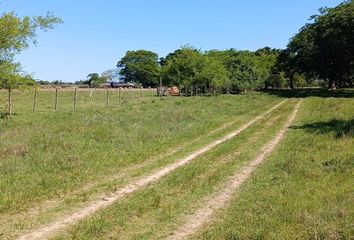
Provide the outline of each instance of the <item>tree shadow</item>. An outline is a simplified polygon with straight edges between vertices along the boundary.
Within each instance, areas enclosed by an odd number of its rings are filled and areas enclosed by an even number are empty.
[[[301,126],[293,126],[289,128],[294,129],[304,129],[309,132],[311,133],[320,134],[325,134],[332,133],[334,134],[336,138],[341,138],[347,136],[353,137],[354,135],[354,119],[348,120],[340,120],[335,119],[325,122],[318,122],[309,124],[305,124]]]
[[[354,98],[354,89],[339,89],[335,91],[330,91],[327,89],[312,89],[306,88],[308,89],[282,89],[264,90],[264,92],[268,93],[268,94],[286,98],[302,98],[311,97],[316,96],[314,97],[329,98]]]

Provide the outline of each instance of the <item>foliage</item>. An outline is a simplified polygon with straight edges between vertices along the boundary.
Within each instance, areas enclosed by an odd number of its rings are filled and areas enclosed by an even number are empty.
[[[304,74],[295,73],[293,77],[293,81],[294,87],[305,87],[307,84],[306,79]]]
[[[284,54],[285,69],[291,76],[295,70],[306,75],[311,78],[318,78],[327,80],[331,88],[337,85],[342,86],[347,84],[352,86],[354,78],[354,36],[353,32],[354,28],[354,1],[346,1],[334,8],[324,8],[320,9],[320,14],[311,17],[312,22],[307,24],[301,29],[299,33],[292,38]]]
[[[184,85],[182,86],[201,85],[211,87],[220,87],[226,84],[229,78],[227,71],[220,61],[214,58],[212,58],[191,47],[183,47],[168,55],[162,62],[163,70],[163,74],[165,83],[172,85]]]
[[[140,50],[136,51],[128,51],[124,57],[118,62],[117,66],[120,70],[119,71],[120,76],[121,74],[121,79],[125,82],[133,82],[142,84],[144,87],[153,86],[157,86],[160,73],[160,67],[158,61],[158,55],[153,52],[145,50]]]
[[[265,84],[266,89],[267,88],[271,87],[278,88],[283,88],[287,86],[287,82],[284,71],[277,74],[271,74],[267,80]]]
[[[0,88],[10,89],[19,88],[23,88],[27,86],[34,85],[35,83],[31,75],[25,74],[21,72],[20,66],[19,64],[15,64],[7,61],[0,61]]]
[[[208,56],[203,56],[203,66],[200,72],[197,77],[198,82],[196,83],[198,84],[215,87],[219,87],[228,86],[230,85],[230,80],[229,73],[225,67],[221,62],[214,58],[212,58]]]
[[[19,88],[29,84],[32,85],[34,82],[31,77],[32,76],[23,73],[19,64],[14,62],[14,56],[29,47],[30,43],[36,44],[37,29],[40,29],[45,31],[54,28],[55,25],[62,23],[61,19],[56,17],[51,13],[49,13],[45,16],[37,16],[31,17],[27,16],[22,18],[18,17],[14,12],[9,13],[3,13],[0,19],[0,87],[9,89],[12,88]]]
[[[167,85],[188,86],[194,85],[223,88],[228,89],[232,88],[239,91],[260,89],[266,87],[267,82],[270,77],[280,73],[272,73],[273,66],[275,65],[279,50],[266,47],[253,52],[249,51],[238,51],[234,49],[223,51],[214,50],[207,52],[203,52],[191,46],[184,46],[179,49],[169,54],[164,58],[160,58],[161,74],[163,78],[163,83]],[[121,68],[120,73],[125,81],[139,82],[142,83],[148,79],[157,79],[153,76],[157,76],[160,69],[157,65],[157,54],[144,50],[133,52],[128,52],[119,62],[117,66]]]
[[[88,73],[87,79],[84,83],[84,84],[88,84],[91,87],[96,87],[103,83],[107,82],[108,78],[105,76],[101,76],[97,73],[90,73],[89,75]]]
[[[202,67],[202,56],[201,52],[193,48],[181,48],[172,53],[168,54],[166,58],[162,60],[164,84],[177,85],[185,85],[183,86],[194,84],[197,80],[197,76],[200,71]]]
[[[105,81],[109,81],[111,82],[115,80],[118,76],[118,74],[117,70],[113,69],[108,69],[110,70],[107,70],[103,72],[102,71],[101,77],[105,79],[107,80]]]
[[[231,87],[239,91],[259,89],[265,87],[268,80],[272,73],[272,69],[276,61],[277,56],[279,51],[275,49],[268,48],[259,49],[255,52],[247,51],[238,51],[234,49],[230,49],[225,51],[212,50],[207,53],[208,55],[221,61],[229,72],[230,80]]]

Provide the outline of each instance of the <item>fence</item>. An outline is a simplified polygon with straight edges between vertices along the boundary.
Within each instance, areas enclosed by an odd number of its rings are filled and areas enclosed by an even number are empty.
[[[64,88],[55,88],[39,89],[35,88],[30,90],[0,90],[0,103],[1,111],[9,114],[13,113],[17,114],[41,112],[46,111],[56,111],[60,110],[75,111],[82,109],[95,109],[106,106],[112,106],[120,104],[126,104],[138,102],[150,98],[156,97],[156,89],[150,88],[142,89],[144,88],[135,89],[131,88],[99,89]]]
[[[17,114],[25,114],[38,112],[63,110],[67,111],[92,110],[104,107],[111,106],[125,105],[139,102],[159,97],[155,88],[113,88],[101,89],[79,88],[56,88],[38,89],[34,89],[21,91],[17,90],[8,91],[6,90],[0,90],[0,102],[2,107],[1,111],[9,113],[15,112]],[[196,85],[192,86],[179,86],[180,96],[203,96],[216,95],[229,92],[233,92],[226,89],[222,89],[210,88],[206,86],[201,86]]]

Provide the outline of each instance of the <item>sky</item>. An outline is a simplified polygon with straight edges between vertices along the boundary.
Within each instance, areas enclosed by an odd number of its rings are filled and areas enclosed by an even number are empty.
[[[285,48],[289,40],[308,20],[310,16],[316,14],[321,6],[333,7],[339,4],[340,0],[233,0],[62,0],[0,0],[0,13],[14,11],[20,16],[44,15],[49,11],[62,18],[65,22],[49,32],[38,32],[38,44],[24,51],[16,58],[28,73],[33,73],[35,78],[48,81],[61,80],[67,82],[72,82],[84,79],[90,73],[96,72],[100,73],[108,69],[115,69],[118,61],[128,51],[144,49],[156,52],[161,58],[184,45],[189,44],[201,50],[221,49],[255,50],[267,46],[274,48]]]

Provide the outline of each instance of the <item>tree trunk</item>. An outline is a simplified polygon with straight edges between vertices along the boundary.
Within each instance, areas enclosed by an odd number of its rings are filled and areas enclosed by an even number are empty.
[[[289,78],[289,86],[291,89],[295,89],[294,88],[293,76]]]

